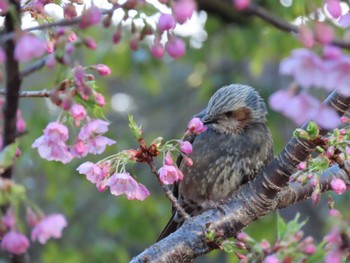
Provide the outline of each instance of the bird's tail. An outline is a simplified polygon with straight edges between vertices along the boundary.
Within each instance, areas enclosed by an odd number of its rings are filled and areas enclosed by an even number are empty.
[[[184,220],[177,221],[176,218],[177,216],[175,211],[167,224],[159,236],[157,240],[157,242],[163,239],[169,235],[174,232],[182,225],[183,221]]]

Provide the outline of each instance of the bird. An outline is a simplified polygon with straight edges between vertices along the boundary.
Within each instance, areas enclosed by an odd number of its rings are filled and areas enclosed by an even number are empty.
[[[240,84],[231,84],[218,89],[211,97],[206,108],[194,116],[200,119],[207,128],[204,132],[196,135],[192,134],[186,139],[192,143],[193,152],[187,156],[193,160],[193,165],[188,167],[180,154],[176,162],[183,175],[183,179],[172,186],[173,192],[179,203],[190,216],[195,216],[211,208],[215,207],[223,201],[227,199],[242,185],[254,179],[259,172],[272,161],[274,149],[271,132],[267,126],[267,109],[264,101],[256,90],[249,86]],[[162,239],[174,232],[180,227],[184,220],[173,207],[173,214],[169,222],[161,233],[157,241]]]

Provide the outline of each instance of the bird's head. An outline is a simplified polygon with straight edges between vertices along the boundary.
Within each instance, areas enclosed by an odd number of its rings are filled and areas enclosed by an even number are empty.
[[[211,127],[218,132],[223,133],[242,132],[245,126],[251,123],[265,123],[267,112],[266,106],[263,100],[255,89],[245,85],[236,84],[232,84],[227,86],[223,87],[216,91],[210,99],[207,107],[199,116],[204,124]]]

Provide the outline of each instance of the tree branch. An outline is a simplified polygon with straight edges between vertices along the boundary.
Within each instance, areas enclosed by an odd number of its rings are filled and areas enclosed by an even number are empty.
[[[305,159],[315,148],[321,142],[315,141],[309,141],[298,138],[292,138],[283,150],[273,161],[269,166],[265,168],[255,180],[242,186],[233,197],[224,204],[220,205],[220,209],[212,209],[207,211],[200,215],[185,221],[182,227],[172,234],[159,242],[153,245],[134,258],[131,262],[191,262],[198,256],[209,252],[213,249],[206,240],[205,233],[209,230],[214,232],[218,238],[228,238],[235,235],[252,222],[280,207],[284,207],[296,202],[298,202],[310,197],[311,190],[309,185],[303,187],[292,184],[288,189],[287,185],[290,177],[296,170],[297,164]],[[350,106],[350,98],[346,98],[334,91],[324,102],[332,107],[342,116]],[[322,178],[322,190],[325,191],[329,189],[327,183],[330,178]],[[301,189],[296,192],[293,197],[287,198],[288,195],[294,191],[294,187]],[[322,134],[326,134],[327,130],[321,130]],[[307,128],[305,123],[302,128]]]
[[[20,72],[20,77],[22,80],[24,76],[25,77],[44,67],[46,63],[47,56],[44,56],[44,57],[38,60],[37,60],[32,64],[31,65]]]
[[[46,90],[36,91],[19,91],[18,96],[24,98],[35,98],[46,97],[50,97],[50,91]],[[0,95],[6,95],[6,90],[0,90]]]

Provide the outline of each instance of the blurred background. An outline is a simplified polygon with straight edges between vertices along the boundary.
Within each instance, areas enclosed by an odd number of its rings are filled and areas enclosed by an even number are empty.
[[[47,123],[57,118],[58,110],[48,99],[21,99],[22,114],[27,123],[28,133],[20,139],[22,155],[15,170],[15,180],[24,184],[27,188],[29,197],[39,204],[46,213],[60,212],[66,215],[69,225],[64,231],[61,239],[51,240],[44,246],[33,242],[29,250],[33,262],[65,263],[126,262],[149,246],[153,244],[170,217],[171,208],[156,180],[146,165],[136,165],[132,173],[151,190],[151,196],[144,201],[128,201],[124,196],[116,197],[107,192],[99,193],[94,185],[87,181],[84,176],[77,173],[76,168],[85,161],[95,162],[118,151],[138,147],[128,128],[127,113],[133,114],[136,122],[142,125],[147,142],[151,142],[155,137],[162,136],[166,140],[181,137],[190,118],[205,107],[210,96],[219,88],[230,83],[240,83],[250,85],[257,89],[267,102],[270,94],[279,89],[287,88],[291,80],[280,76],[278,72],[279,62],[290,53],[293,48],[301,47],[300,42],[290,34],[281,32],[255,17],[237,13],[233,9],[231,1],[198,1],[199,11],[195,21],[185,25],[182,33],[189,35],[186,56],[178,60],[166,57],[159,61],[150,56],[148,45],[144,42],[136,53],[130,50],[128,33],[123,34],[120,44],[113,45],[111,39],[115,28],[106,29],[94,28],[84,31],[84,34],[94,37],[98,43],[98,49],[93,52],[85,48],[77,49],[82,65],[102,63],[108,65],[113,73],[107,78],[100,77],[96,82],[100,91],[105,95],[107,104],[106,117],[111,123],[108,137],[117,140],[117,144],[111,147],[101,156],[89,156],[66,165],[41,159],[36,150],[30,147],[35,138],[39,137]],[[284,219],[291,220],[298,211],[303,219],[309,219],[303,231],[319,241],[327,229],[325,224],[327,209],[327,197],[323,196],[321,203],[317,209],[309,201],[280,211]],[[278,154],[290,137],[296,126],[282,116],[270,110],[268,120],[275,141],[275,154]],[[276,236],[276,215],[273,213],[250,225],[245,231],[258,240],[265,238],[272,242]],[[302,5],[288,1],[270,1],[261,1],[265,8],[289,21],[294,21],[301,12]],[[44,69],[24,80],[23,90],[51,89],[55,83],[52,72]],[[235,256],[219,252],[214,252],[209,255],[200,257],[196,262],[235,262]],[[344,195],[338,198],[337,208],[341,208]],[[196,26],[197,30],[193,33],[187,33],[186,29],[192,29]],[[0,254],[0,258],[6,258],[5,254]]]

